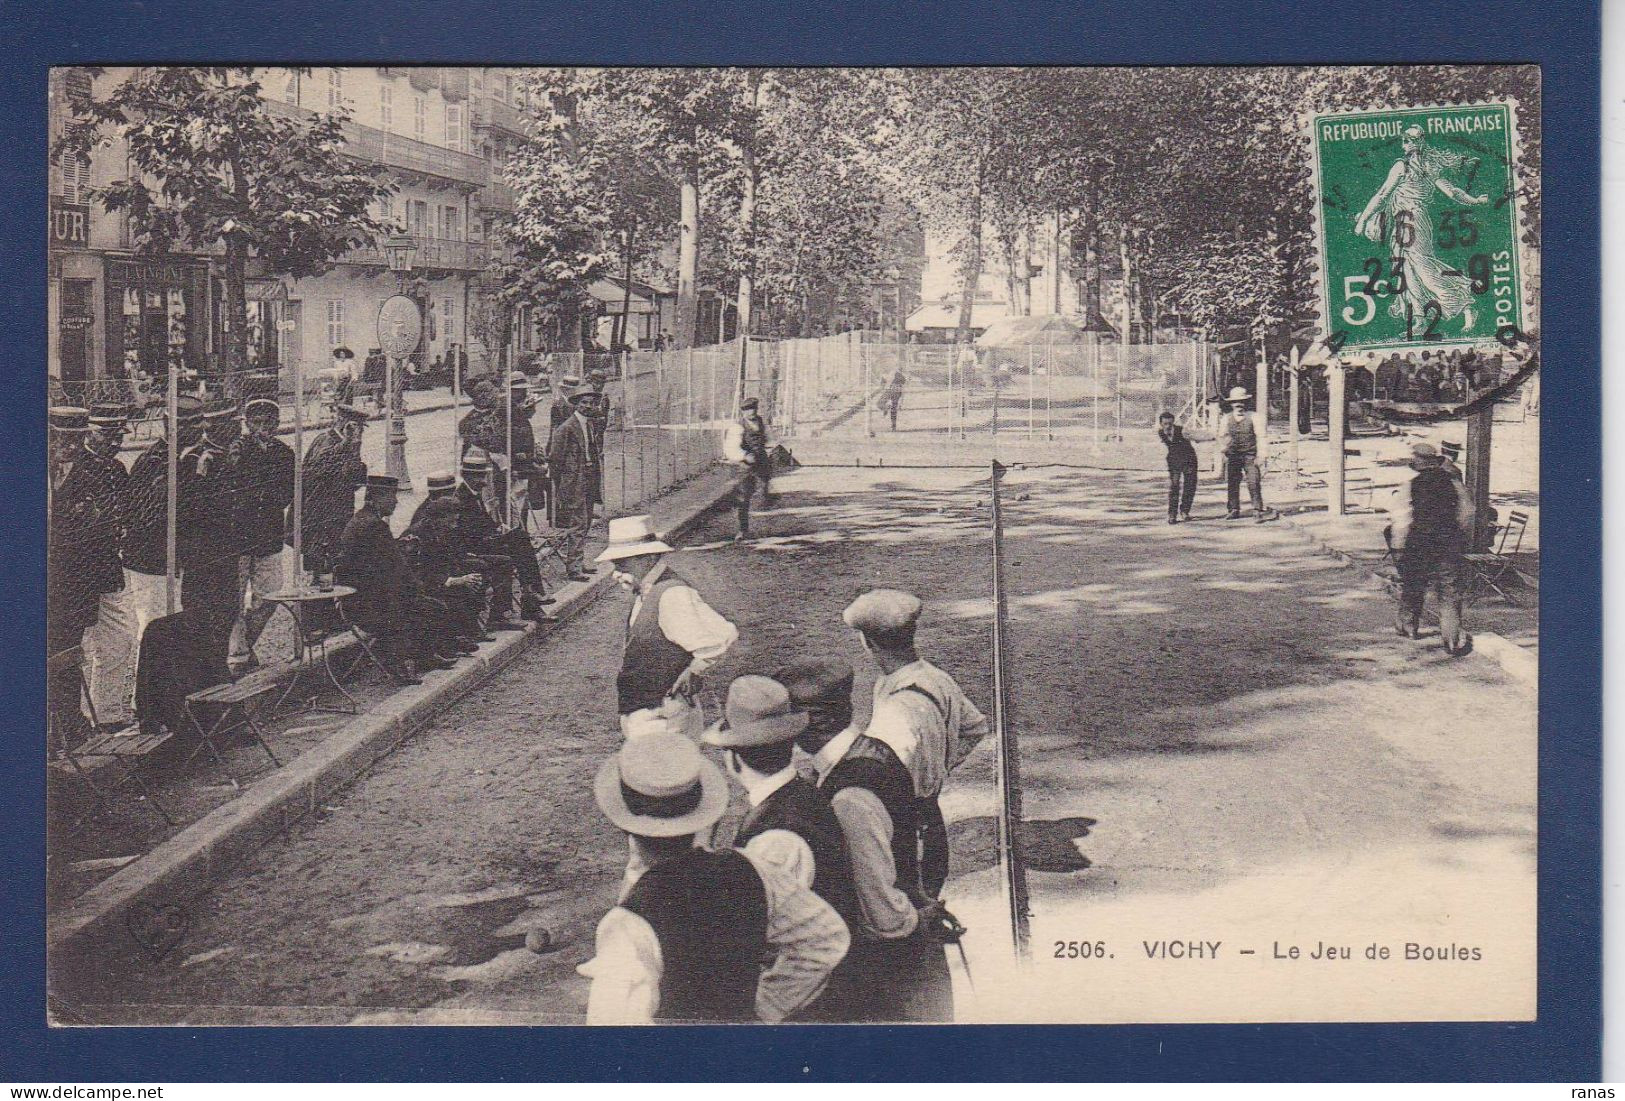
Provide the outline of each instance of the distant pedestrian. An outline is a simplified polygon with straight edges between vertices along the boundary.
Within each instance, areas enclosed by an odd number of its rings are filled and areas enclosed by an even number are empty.
[[[1462,587],[1466,554],[1474,527],[1475,507],[1465,486],[1450,473],[1436,449],[1428,443],[1413,444],[1410,465],[1416,472],[1408,482],[1395,490],[1389,508],[1392,518],[1384,534],[1396,552],[1401,588],[1395,626],[1401,636],[1417,639],[1427,590],[1431,583],[1437,593],[1443,648],[1454,657],[1471,652],[1473,640],[1462,628]]]
[[[1183,427],[1177,424],[1172,413],[1164,412],[1158,416],[1158,434],[1165,447],[1169,481],[1167,502],[1169,524],[1190,520],[1199,474],[1199,460],[1191,441],[1185,437]]]
[[[554,426],[547,445],[547,464],[551,481],[550,501],[553,526],[567,531],[561,548],[569,580],[584,580],[589,576],[584,569],[584,548],[591,528],[597,481],[593,452],[592,429],[585,415],[585,404],[591,401],[591,393],[578,388],[567,396],[573,410],[570,417]]]
[[[653,734],[628,742],[601,767],[594,785],[595,799],[605,818],[628,835],[637,866],[618,902],[597,925],[594,957],[577,970],[591,980],[586,1015],[588,1024],[781,1022],[817,998],[847,951],[850,938],[840,917],[801,880],[761,854],[759,846],[713,851],[695,843],[723,816],[728,804],[727,781],[690,740],[671,734]],[[787,848],[806,850],[801,839],[781,837]]]
[[[741,476],[735,493],[738,528],[734,537],[737,542],[750,536],[750,513],[752,501],[759,486],[765,506],[771,507],[774,501],[771,485],[773,462],[770,452],[766,425],[760,415],[758,398],[751,397],[742,400],[740,417],[726,432],[723,445],[723,456],[740,466]]]
[[[1262,523],[1269,517],[1263,501],[1261,472],[1258,463],[1259,441],[1255,426],[1247,410],[1248,392],[1239,386],[1229,390],[1227,401],[1231,411],[1219,421],[1218,442],[1226,469],[1227,519],[1240,518],[1240,485],[1245,478],[1256,522]]]
[[[891,377],[882,397],[882,409],[888,416],[891,430],[895,432],[897,428],[897,423],[906,377],[902,369],[898,368]]]

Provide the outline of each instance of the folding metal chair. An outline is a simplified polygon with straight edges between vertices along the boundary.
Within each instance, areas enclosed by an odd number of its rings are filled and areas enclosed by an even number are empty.
[[[256,682],[245,680],[218,684],[186,696],[185,711],[201,742],[182,764],[188,764],[206,749],[226,773],[234,787],[239,782],[230,772],[216,739],[245,727],[271,761],[273,767],[281,767],[282,763],[267,742],[258,715],[260,701],[278,690],[274,683],[266,681]],[[205,726],[203,711],[214,709],[212,720]]]
[[[50,767],[75,777],[87,788],[95,805],[94,813],[105,813],[110,809],[106,794],[130,782],[135,782],[148,804],[169,826],[176,823],[148,787],[140,771],[144,758],[171,739],[171,732],[144,733],[133,727],[127,731],[101,732],[93,703],[83,677],[81,647],[74,647],[47,658],[48,689],[47,724],[48,743],[56,745]],[[77,745],[70,744],[68,726],[62,713],[65,709],[75,713],[82,698],[90,714],[91,736]],[[117,781],[105,789],[96,780],[95,773],[110,766],[124,769]],[[72,698],[64,703],[63,684],[73,689]],[[88,815],[74,822],[75,830]]]
[[[1507,603],[1515,607],[1520,606],[1507,590],[1515,578],[1520,584],[1522,579],[1515,566],[1515,557],[1519,552],[1528,520],[1528,513],[1515,510],[1509,512],[1507,522],[1499,527],[1499,534],[1493,549],[1485,552],[1468,553],[1464,556],[1472,573],[1466,601],[1470,605],[1491,589]]]

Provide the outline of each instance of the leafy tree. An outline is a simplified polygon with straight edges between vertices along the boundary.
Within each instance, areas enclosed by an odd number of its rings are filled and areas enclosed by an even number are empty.
[[[271,113],[251,67],[142,67],[83,108],[88,123],[65,139],[85,152],[94,141],[122,139],[128,151],[130,176],[94,190],[91,197],[110,211],[127,212],[135,251],[156,255],[178,250],[223,251],[226,319],[224,343],[228,388],[240,394],[237,381],[247,365],[246,265],[251,255],[260,258],[271,273],[299,277],[319,274],[346,251],[369,243],[389,229],[372,216],[373,203],[394,191],[376,167],[345,155],[344,113],[295,118]]]

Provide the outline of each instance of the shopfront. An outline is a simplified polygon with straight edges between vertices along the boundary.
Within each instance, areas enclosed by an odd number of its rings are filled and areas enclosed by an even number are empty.
[[[104,269],[106,324],[105,377],[128,380],[143,389],[164,378],[171,367],[197,374],[204,372],[209,346],[209,268],[207,260],[194,258],[128,259],[108,257]]]

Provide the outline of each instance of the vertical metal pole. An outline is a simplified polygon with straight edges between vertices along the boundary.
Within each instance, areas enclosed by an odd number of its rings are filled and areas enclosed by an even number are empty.
[[[1099,401],[1100,371],[1100,347],[1097,336],[1096,343],[1091,346],[1093,374],[1093,383],[1092,388],[1093,448],[1098,452],[1100,448]]]
[[[1260,333],[1259,354],[1255,369],[1255,400],[1254,423],[1261,454],[1267,455],[1268,449],[1267,437],[1269,413],[1268,405],[1269,389],[1268,363],[1262,334]]]
[[[873,438],[872,412],[870,366],[870,357],[864,354],[861,344],[854,349],[861,358],[862,368],[861,399],[864,404],[864,419],[865,433],[867,437]]]
[[[1345,431],[1343,397],[1346,383],[1344,371],[1340,362],[1334,361],[1327,366],[1330,401],[1329,417],[1328,498],[1328,508],[1331,515],[1338,516],[1345,514],[1344,486],[1345,482],[1345,457],[1344,437]]]
[[[1487,551],[1493,539],[1495,529],[1491,522],[1489,500],[1493,417],[1495,405],[1491,401],[1468,416],[1464,480],[1476,510],[1475,516],[1472,547],[1475,552]]]
[[[1012,945],[1018,963],[1029,960],[1029,900],[1020,835],[1023,816],[1018,761],[1009,712],[1009,693],[1004,661],[1007,627],[1007,601],[1003,572],[1003,531],[999,484],[1004,468],[995,460],[991,465],[990,492],[991,509],[994,607],[993,662],[995,705],[994,711],[997,787],[1001,796],[996,835],[1003,872],[1001,886],[1011,923]]]
[[[1034,434],[1035,384],[1033,372],[1033,347],[1030,343],[1027,347],[1028,406],[1028,420],[1027,433],[1030,440]]]
[[[451,425],[449,433],[450,463],[450,472],[455,480],[459,475],[461,452],[459,431],[460,399],[464,381],[458,364],[454,362],[452,366],[453,373],[451,391]]]
[[[516,466],[514,462],[513,435],[514,410],[510,377],[504,377],[502,381],[505,394],[505,437],[506,459],[508,466],[504,490],[504,523],[510,528],[513,524],[513,512],[512,508],[515,486]],[[455,436],[455,420],[452,427]]]
[[[178,409],[179,384],[178,367],[172,362],[168,368],[166,399],[167,433],[168,441],[166,479],[166,615],[174,615],[178,608],[181,595],[178,589],[177,530],[178,470],[179,436]]]
[[[302,535],[304,436],[304,395],[303,356],[295,354],[293,365],[293,375],[295,392],[294,415],[294,482],[292,508],[293,551],[294,559],[290,576],[299,580],[300,584],[294,587],[301,587],[303,582]]]
[[[628,358],[622,378],[622,404],[623,408],[621,428],[617,441],[620,471],[620,489],[617,512],[626,513],[627,433],[631,431],[635,420],[632,398],[633,372],[637,367]]]
[[[1300,427],[1298,423],[1301,392],[1301,363],[1299,350],[1294,344],[1290,353],[1289,415],[1288,423],[1289,456],[1296,486],[1301,473],[1299,453]]]

